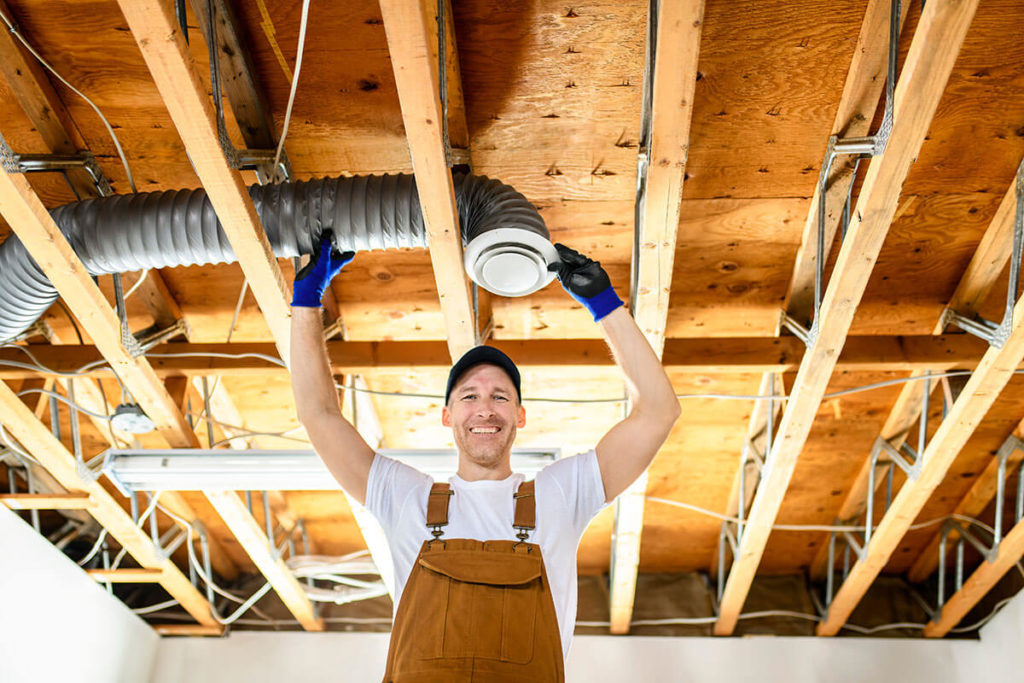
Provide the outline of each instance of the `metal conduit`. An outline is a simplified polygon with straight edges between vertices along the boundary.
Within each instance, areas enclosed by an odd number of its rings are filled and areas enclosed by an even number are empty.
[[[234,253],[204,189],[118,195],[81,201],[54,208],[51,215],[91,275],[118,273],[143,269],[235,262]],[[333,231],[335,247],[342,252],[428,246],[414,177],[409,174],[329,178],[250,187],[249,192],[275,255],[289,258],[311,253],[326,230]],[[523,229],[548,239],[549,233],[538,211],[515,188],[484,176],[457,174],[453,178],[463,244],[486,232],[501,228]],[[58,297],[58,293],[15,234],[0,245],[0,342],[12,339],[30,327]]]

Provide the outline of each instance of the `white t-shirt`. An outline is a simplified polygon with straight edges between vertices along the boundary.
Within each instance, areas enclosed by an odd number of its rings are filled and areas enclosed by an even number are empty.
[[[536,529],[531,532],[528,541],[539,545],[550,585],[560,631],[563,655],[567,656],[576,618],[577,598],[576,552],[581,537],[589,522],[605,504],[605,495],[596,453],[592,451],[556,461],[535,475]],[[426,505],[433,478],[404,463],[376,454],[369,474],[365,506],[378,520],[387,536],[394,563],[395,596],[401,596],[423,541],[432,537],[426,522]],[[503,480],[466,481],[456,475],[449,479],[454,494],[450,501],[448,525],[444,527],[444,538],[465,538],[479,540],[515,540],[513,494],[525,477],[521,474],[513,474]]]

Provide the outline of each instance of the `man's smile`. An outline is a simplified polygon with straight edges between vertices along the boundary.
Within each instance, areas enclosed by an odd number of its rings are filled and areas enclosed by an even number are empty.
[[[499,426],[477,426],[469,428],[469,432],[473,434],[495,434],[502,430]]]

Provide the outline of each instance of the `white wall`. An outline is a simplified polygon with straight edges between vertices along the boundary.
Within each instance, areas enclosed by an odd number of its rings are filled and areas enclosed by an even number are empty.
[[[87,575],[15,513],[0,504],[0,680],[6,683],[139,683],[149,679],[160,639],[151,628]]]
[[[574,640],[567,667],[568,683],[677,682],[710,683],[744,681],[799,683],[846,682],[953,683],[1019,679],[1019,668],[1013,670],[1010,653],[994,653],[1005,661],[1006,678],[979,676],[980,654],[991,649],[975,641],[938,641],[772,637],[715,639],[701,638],[580,636]],[[388,634],[332,633],[328,634],[240,632],[223,639],[166,638],[162,641],[151,683],[220,683],[237,680],[254,683],[287,681],[297,683],[380,682],[388,644]],[[1020,640],[1020,632],[1009,635]]]

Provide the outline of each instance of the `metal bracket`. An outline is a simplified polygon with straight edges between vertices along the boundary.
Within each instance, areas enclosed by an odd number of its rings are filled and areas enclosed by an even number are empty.
[[[1009,340],[1013,323],[1013,312],[1018,299],[1022,253],[1024,249],[1024,159],[1017,168],[1015,179],[1016,207],[1013,237],[1010,260],[1010,269],[1007,288],[1006,306],[1002,320],[998,323],[983,318],[966,316],[947,308],[944,312],[942,321],[946,325],[953,323],[965,331],[981,338],[996,348],[1002,348]]]
[[[185,319],[178,319],[171,325],[165,328],[161,328],[154,326],[141,331],[133,335],[142,353],[145,353],[155,346],[180,335],[188,336],[190,329]]]
[[[818,333],[818,317],[816,315],[809,329],[800,323],[783,311],[781,319],[781,326],[789,331],[807,346],[811,346],[814,342]]]
[[[909,445],[905,443],[901,445],[900,449],[895,448],[892,444],[878,436],[875,443],[875,449],[876,457],[883,451],[887,454],[891,461],[902,469],[909,479],[916,480],[920,474],[921,468],[921,463],[917,453]],[[903,456],[905,452],[913,461],[909,461]],[[902,449],[904,453],[900,453]]]
[[[87,150],[75,155],[18,154],[13,151],[0,134],[0,164],[6,172],[24,174],[34,172],[58,172],[73,169],[82,169],[86,171],[101,196],[108,196],[114,193],[93,154]]]
[[[853,549],[859,560],[862,559],[866,544],[861,545],[853,534],[848,531],[842,531],[843,535],[848,545]]]
[[[891,0],[889,27],[888,63],[883,121],[875,135],[841,139],[834,135],[829,138],[816,189],[818,200],[817,233],[817,251],[814,293],[814,305],[810,341],[814,340],[819,318],[824,286],[824,241],[826,210],[826,197],[828,189],[828,176],[838,155],[877,156],[884,152],[893,126],[894,97],[898,55],[899,23],[901,0]],[[843,209],[842,235],[845,239],[849,218],[850,192],[848,192]]]

